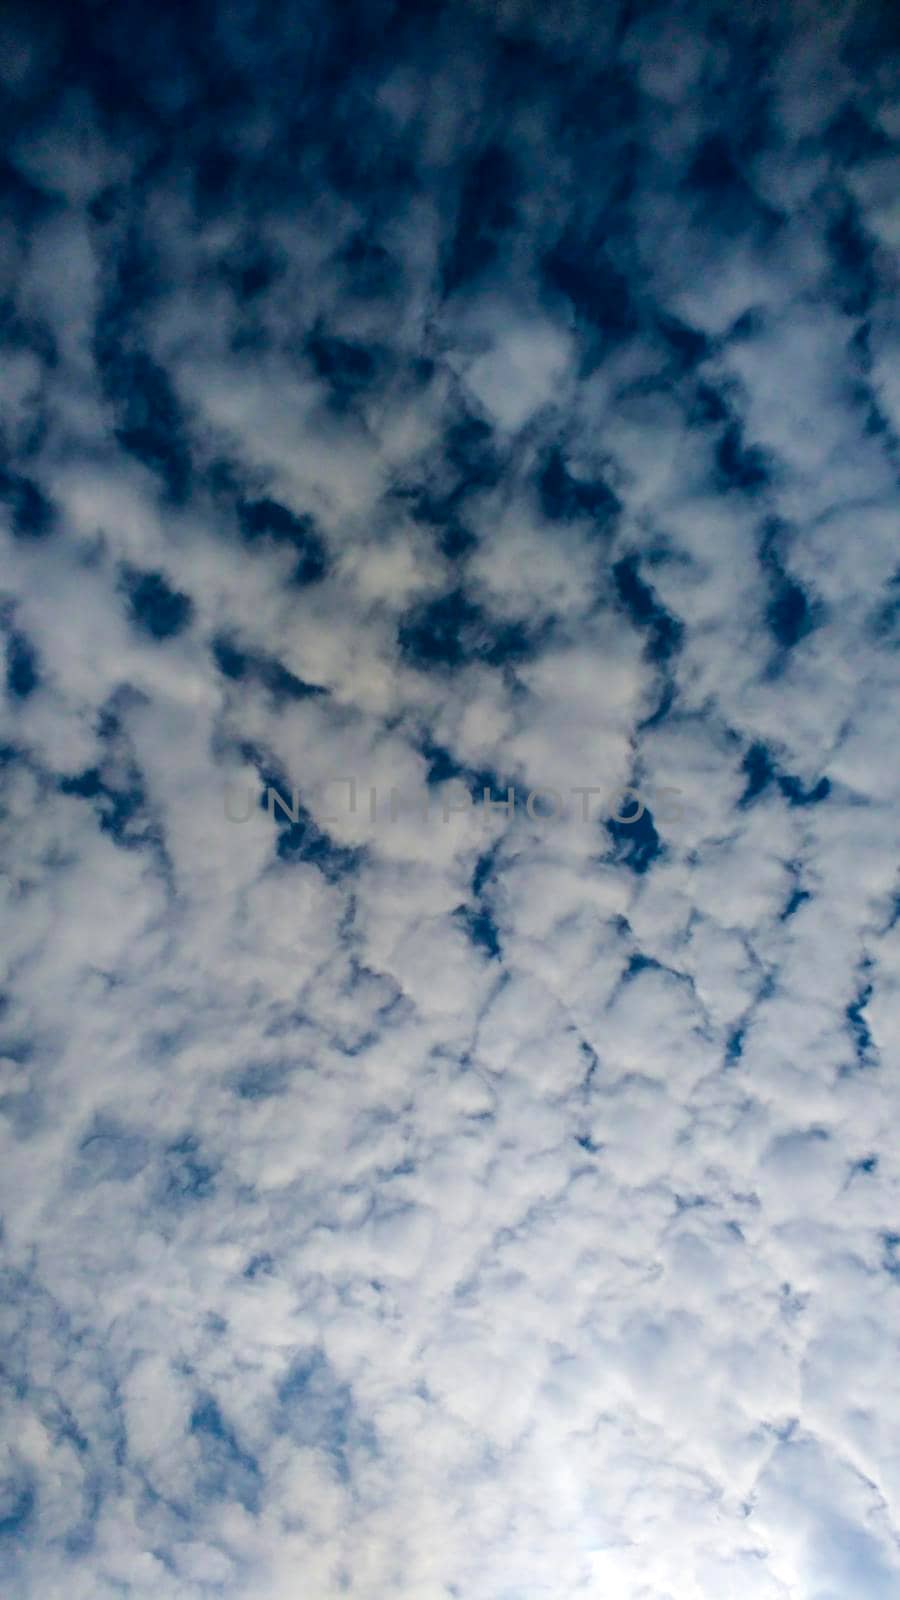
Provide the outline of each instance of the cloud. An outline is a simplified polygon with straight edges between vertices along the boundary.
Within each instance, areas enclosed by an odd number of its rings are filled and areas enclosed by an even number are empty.
[[[701,3],[644,11],[530,4],[285,10],[238,0],[212,11],[4,18],[0,73],[16,108],[5,139],[0,504],[5,692],[0,770],[4,966],[0,986],[3,1308],[0,1588],[20,1600],[336,1597],[835,1600],[897,1591],[896,1093],[900,918],[894,704],[898,637],[896,299],[894,35],[864,7],[715,14]]]

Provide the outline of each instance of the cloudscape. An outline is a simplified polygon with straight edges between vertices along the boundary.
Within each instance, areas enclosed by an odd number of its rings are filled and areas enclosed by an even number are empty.
[[[0,980],[0,1596],[13,1600],[892,1600],[900,1594],[900,771],[900,9],[878,0],[400,0],[10,3],[0,15],[0,614],[5,681],[0,749],[3,958]]]

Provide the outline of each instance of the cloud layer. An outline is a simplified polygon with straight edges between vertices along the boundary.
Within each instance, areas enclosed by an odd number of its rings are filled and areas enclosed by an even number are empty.
[[[900,1588],[898,1036],[900,785],[894,753],[900,650],[897,25],[875,5],[541,7],[525,1],[215,6],[4,14],[0,402],[0,610],[7,674],[0,753],[5,951],[0,1018],[2,1316],[0,1578],[10,1600],[338,1600],[889,1600]],[[600,800],[631,788],[647,802],[635,823],[602,817]],[[523,801],[540,784],[563,792],[567,814],[547,820]],[[570,791],[596,788],[586,821]]]

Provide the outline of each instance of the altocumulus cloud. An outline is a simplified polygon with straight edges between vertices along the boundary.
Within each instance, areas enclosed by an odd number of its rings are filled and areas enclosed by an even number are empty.
[[[873,0],[731,5],[499,1],[156,5],[95,3],[5,8],[0,23],[2,242],[0,298],[0,605],[5,693],[0,751],[5,942],[0,1023],[2,1290],[0,1589],[11,1600],[886,1600],[900,1592],[898,1033],[900,930],[897,701],[900,673],[898,16]],[[650,805],[634,826],[459,807],[459,795],[547,785],[683,794],[679,818]],[[349,775],[411,802],[394,827],[322,797]],[[239,829],[223,815],[226,785],[259,797]],[[298,806],[270,814],[265,792],[294,785]],[[447,826],[423,818],[452,795]]]

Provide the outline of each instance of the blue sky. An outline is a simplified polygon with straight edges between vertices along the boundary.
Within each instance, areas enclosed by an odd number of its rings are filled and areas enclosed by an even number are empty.
[[[886,1600],[900,1593],[900,1167],[898,1163],[900,500],[900,29],[886,5],[460,3],[239,4],[7,7],[0,22],[0,618],[5,672],[0,745],[3,965],[0,981],[0,1593],[17,1600]]]

